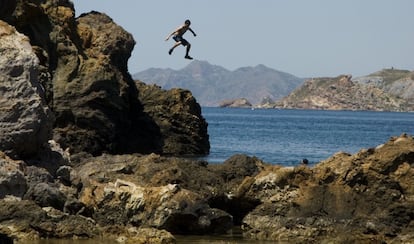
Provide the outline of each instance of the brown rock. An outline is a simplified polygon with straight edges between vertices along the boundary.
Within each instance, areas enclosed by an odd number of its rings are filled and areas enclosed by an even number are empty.
[[[100,225],[131,224],[135,226],[148,227],[148,226],[167,230],[173,233],[191,234],[225,233],[233,226],[232,216],[222,210],[208,206],[207,200],[217,186],[215,184],[216,180],[212,173],[204,166],[193,161],[174,158],[166,158],[155,155],[144,156],[132,155],[114,156],[104,155],[101,157],[88,160],[82,165],[77,168],[83,184],[80,200],[90,209],[95,209],[94,217]]]
[[[73,4],[70,0],[56,1],[48,0],[41,3],[19,0],[13,14],[14,18],[8,22],[19,31],[27,35],[40,62],[38,79],[45,89],[45,97],[56,117],[54,132],[54,139],[65,148],[69,148],[72,153],[86,152],[96,155],[106,152],[115,154],[122,153],[148,153],[152,152],[170,154],[207,154],[209,150],[207,131],[207,125],[201,115],[200,108],[190,93],[173,91],[168,94],[166,104],[175,103],[180,110],[173,112],[165,110],[161,122],[158,117],[150,117],[149,114],[158,114],[157,110],[152,113],[150,108],[144,109],[138,97],[139,92],[127,69],[127,63],[135,43],[132,36],[105,14],[94,12],[82,15],[76,19]],[[154,99],[154,103],[162,103]]]
[[[144,112],[148,114],[154,121],[159,128],[161,133],[162,150],[163,154],[182,155],[204,155],[208,154],[210,149],[209,138],[207,131],[207,123],[202,116],[200,106],[189,91],[181,89],[173,89],[166,91],[154,85],[149,86],[141,82],[136,82],[139,92],[139,98],[144,108]]]
[[[408,239],[412,230],[414,207],[412,200],[412,177],[413,171],[411,166],[414,161],[414,138],[404,135],[388,142],[374,149],[362,150],[354,155],[339,153],[312,168],[301,166],[294,168],[268,168],[261,172],[251,181],[245,182],[244,191],[246,195],[258,197],[262,203],[243,219],[243,227],[245,231],[245,236],[262,239],[267,239],[291,242],[318,242],[322,240],[328,240],[336,242],[392,241]]]
[[[354,82],[351,75],[343,75],[332,78],[330,77],[316,78],[308,80],[301,86],[297,88],[290,94],[276,103],[276,107],[281,108],[310,109],[333,110],[363,110],[386,111],[410,111],[411,107],[409,103],[409,99],[404,99],[399,96],[387,91],[381,87],[361,82]]]

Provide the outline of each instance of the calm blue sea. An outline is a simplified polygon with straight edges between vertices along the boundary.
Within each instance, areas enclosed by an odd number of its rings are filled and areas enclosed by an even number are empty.
[[[257,157],[268,163],[290,166],[299,164],[303,158],[308,159],[310,163],[314,164],[331,156],[335,153],[341,151],[354,154],[361,149],[375,147],[388,141],[391,136],[398,136],[405,132],[414,136],[414,113],[381,112],[361,111],[331,111],[297,110],[257,109],[222,108],[202,107],[202,113],[208,123],[208,131],[210,138],[211,149],[210,155],[204,159],[212,163],[218,163],[223,162],[233,155],[241,153]]]

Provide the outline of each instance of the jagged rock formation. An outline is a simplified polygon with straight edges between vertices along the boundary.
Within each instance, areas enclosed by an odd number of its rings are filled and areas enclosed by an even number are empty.
[[[207,123],[201,115],[201,107],[189,91],[177,88],[166,91],[154,85],[146,85],[142,82],[136,81],[136,85],[139,90],[139,99],[143,106],[144,112],[150,116],[160,130],[162,145],[161,145],[163,154],[167,154],[172,155],[176,154],[185,155],[203,155],[210,151],[209,138],[207,131]]]
[[[375,148],[365,149],[354,155],[343,153],[338,153],[312,168],[301,166],[293,168],[271,167],[264,170],[252,178],[248,178],[241,184],[236,196],[240,195],[262,202],[243,219],[244,235],[252,238],[276,240],[284,242],[305,243],[316,243],[326,241],[337,243],[393,242],[400,243],[413,241],[414,206],[413,197],[413,191],[414,137],[403,135],[392,139],[386,143]]]
[[[338,110],[363,110],[386,111],[413,111],[414,108],[411,96],[414,89],[407,89],[410,91],[403,93],[404,87],[409,88],[412,83],[410,79],[411,75],[409,71],[403,78],[398,77],[394,80],[390,81],[385,78],[386,82],[362,82],[360,81],[378,80],[378,79],[367,77],[354,80],[349,75],[345,75],[334,78],[317,78],[308,80],[301,86],[293,91],[291,94],[277,102],[274,107],[283,108],[315,109]],[[386,78],[384,73],[379,74]],[[397,87],[402,92],[397,92]]]
[[[165,125],[160,127],[149,115],[148,108],[144,109],[139,99],[139,92],[127,69],[127,62],[135,43],[133,37],[104,14],[92,12],[75,19],[73,4],[69,0],[27,1],[19,0],[14,2],[16,9],[8,18],[1,16],[20,32],[28,36],[34,52],[40,61],[34,68],[39,70],[37,80],[45,89],[45,99],[55,116],[54,139],[65,148],[70,148],[71,152],[87,152],[97,156],[103,152],[116,153],[148,153],[152,152],[172,154],[208,154],[209,148],[207,125],[202,118],[200,111],[192,110],[188,112],[199,119],[179,131],[188,135],[178,135],[179,133],[163,134],[164,132],[179,128],[183,124],[175,124],[174,128]],[[163,116],[164,120],[175,120],[182,115],[178,113],[171,114],[166,109]],[[175,106],[181,106],[182,114],[186,114],[187,108],[195,106],[181,103],[177,101]],[[7,12],[13,6],[13,2],[7,0],[7,7]],[[178,144],[175,149],[168,145],[170,140]],[[185,136],[186,140],[171,138],[175,136]],[[182,90],[183,96],[191,96]],[[186,152],[185,148],[191,148]]]
[[[7,194],[0,202],[0,233],[14,239],[30,239],[42,237],[55,238],[93,238],[99,236],[112,239],[122,237],[128,240],[136,240],[145,233],[150,236],[158,235],[171,243],[175,242],[167,232],[185,234],[203,234],[224,233],[232,228],[233,224],[242,226],[243,235],[248,238],[298,243],[312,243],[324,241],[339,243],[350,242],[406,242],[413,239],[414,207],[414,170],[414,137],[406,135],[389,139],[386,143],[375,148],[364,149],[354,155],[339,153],[313,167],[302,165],[295,167],[286,167],[265,164],[258,159],[236,154],[222,164],[209,165],[205,162],[154,155],[103,155],[99,157],[82,158],[76,167],[63,166],[57,171],[59,176],[54,176],[41,168],[26,165],[23,161],[13,160],[2,154],[0,158],[0,189]]]
[[[414,111],[414,72],[406,70],[400,70],[392,68],[393,69],[385,69],[366,76],[355,78],[353,81],[368,85],[371,85],[379,88],[390,94],[403,99],[407,102],[407,110]]]
[[[17,32],[15,28],[0,20],[0,108],[0,149],[15,158],[20,157],[30,157],[34,155],[45,146],[52,135],[53,116],[44,99],[44,90],[38,81],[38,60],[29,42],[28,38]]]
[[[200,188],[194,189],[194,182],[214,180],[210,178],[195,178],[191,177],[192,171],[205,177],[207,172],[206,167],[196,162],[161,158],[155,154],[143,157],[129,156],[121,156],[117,157],[107,156],[92,159],[77,169],[83,185],[80,199],[89,209],[97,209],[93,215],[100,225],[105,226],[118,224],[148,227],[154,227],[158,229],[164,229],[176,234],[195,234],[224,233],[232,227],[232,216],[222,210],[209,207]],[[106,177],[107,181],[99,183],[102,174]]]

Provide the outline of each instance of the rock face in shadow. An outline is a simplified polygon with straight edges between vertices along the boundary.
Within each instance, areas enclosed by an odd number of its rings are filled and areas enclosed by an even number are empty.
[[[207,131],[207,123],[201,115],[201,107],[189,91],[177,88],[166,91],[154,85],[147,85],[138,81],[136,82],[139,92],[139,99],[144,107],[144,112],[153,119],[160,131],[163,143],[162,150],[163,154],[176,155],[204,155],[208,153],[210,149],[209,138]]]
[[[0,16],[2,16],[2,19],[10,19],[12,14],[14,11],[16,7],[17,2],[15,1],[17,0],[2,0],[0,3]]]
[[[115,154],[124,153],[148,153],[152,152],[170,154],[208,154],[209,148],[207,125],[201,115],[201,111],[197,111],[195,101],[187,91],[177,92],[177,96],[168,98],[182,112],[163,110],[163,120],[169,123],[159,123],[150,115],[158,113],[144,107],[139,98],[140,92],[128,72],[127,63],[135,43],[132,36],[105,14],[93,12],[75,18],[74,6],[69,0],[59,1],[20,1],[15,1],[16,9],[9,19],[4,18],[20,32],[28,37],[33,50],[39,60],[36,68],[39,70],[37,80],[43,87],[46,101],[56,118],[54,126],[54,139],[65,148],[70,148],[71,152],[86,152],[96,155],[106,152]],[[197,118],[189,125],[180,122],[188,121],[186,112]],[[181,96],[187,96],[188,99],[180,100]],[[167,91],[157,91],[158,95]],[[177,133],[169,133],[175,129]],[[176,146],[172,147],[172,141]]]

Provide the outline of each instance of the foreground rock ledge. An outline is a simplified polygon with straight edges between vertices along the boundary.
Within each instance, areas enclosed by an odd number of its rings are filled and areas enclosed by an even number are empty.
[[[0,203],[0,235],[19,240],[45,238],[120,238],[124,240],[137,240],[137,233],[144,233],[141,228],[149,228],[149,236],[163,235],[168,242],[160,240],[155,243],[174,243],[175,239],[169,234],[215,234],[229,232],[233,225],[241,225],[245,238],[280,241],[292,243],[315,243],[324,241],[339,242],[408,242],[414,238],[414,169],[414,140],[412,136],[404,135],[393,138],[376,148],[364,149],[353,155],[340,152],[312,167],[301,165],[293,168],[267,164],[258,159],[236,154],[221,164],[209,165],[205,162],[186,159],[162,157],[158,155],[105,155],[83,159],[58,168],[44,168],[11,159],[0,153],[0,189],[2,193]]]

